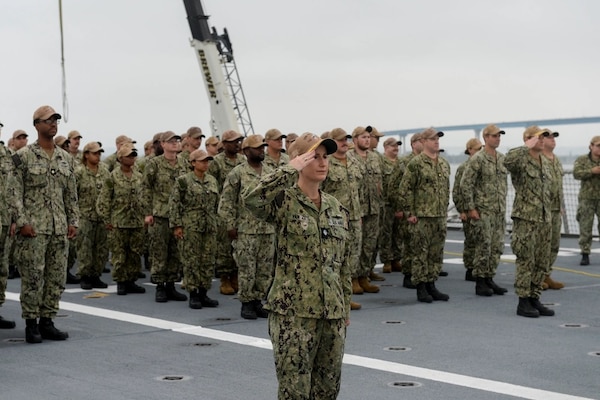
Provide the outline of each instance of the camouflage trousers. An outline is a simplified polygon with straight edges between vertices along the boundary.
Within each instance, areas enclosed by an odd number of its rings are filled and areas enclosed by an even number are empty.
[[[362,240],[361,253],[359,259],[358,277],[367,277],[374,267],[376,262],[379,231],[379,214],[374,214],[362,217]]]
[[[68,239],[69,243],[68,249],[67,264],[67,269],[69,270],[74,266],[76,261],[77,261],[77,237],[70,239]]]
[[[594,216],[596,216],[598,224],[598,228],[600,231],[600,199],[580,199],[576,215],[576,220],[578,221],[580,233],[579,240],[579,244],[582,254],[590,254],[591,250],[593,225],[594,221]]]
[[[312,399],[317,400],[336,399],[340,389],[342,363],[346,333],[346,325],[343,319],[328,320],[324,319],[305,318],[269,313],[269,332],[273,347],[275,364],[278,383],[278,400],[305,400]]]
[[[249,302],[255,300],[261,300],[265,298],[271,284],[274,271],[275,234],[249,234],[239,233],[237,239],[233,241],[232,245],[234,249],[233,256],[238,268],[238,280],[239,284],[238,297],[241,302]]]
[[[348,240],[348,261],[351,273],[352,278],[358,278],[360,271],[360,259],[362,244],[362,224],[360,220],[350,220],[349,223],[349,228],[347,242]]]
[[[233,248],[230,240],[227,234],[227,229],[223,226],[219,226],[217,234],[218,241],[217,241],[216,266],[216,276],[219,277],[223,274],[230,274],[237,273],[237,268],[233,256]]]
[[[551,251],[549,263],[546,273],[548,275],[551,273],[553,264],[555,263],[560,247],[561,234],[562,220],[562,215],[560,210],[553,211],[552,212],[552,222],[551,245]]]
[[[470,224],[470,221],[463,221],[462,223],[464,236],[463,249],[463,255],[462,255],[464,267],[468,269],[473,269],[474,265],[475,246],[476,242],[476,238],[473,234],[473,230]]]
[[[382,210],[380,223],[379,252],[380,258],[382,263],[389,263],[394,260],[400,260],[401,256],[401,242],[398,237],[398,231],[397,227],[399,220],[394,217],[394,212],[393,208],[389,206],[385,206]]]
[[[0,226],[0,307],[5,301],[5,294],[7,286],[8,272],[8,252],[6,251],[7,247],[6,246],[8,242],[7,238],[8,234],[9,227],[5,225]]]
[[[150,243],[151,279],[153,283],[175,282],[180,280],[182,272],[177,242],[169,225],[169,220],[166,218],[154,217],[154,224],[149,227],[148,232],[148,236]]]
[[[111,273],[112,277],[115,282],[122,282],[137,281],[141,268],[141,258],[145,244],[145,237],[146,233],[144,228],[114,228],[110,233],[108,240],[111,253],[111,262],[113,266]]]
[[[217,245],[217,239],[214,232],[200,232],[184,229],[184,238],[178,241],[179,251],[182,256],[183,269],[186,290],[191,293],[195,290],[202,288],[210,290],[215,271],[215,260]]]
[[[411,236],[409,229],[409,224],[405,217],[402,219],[396,219],[396,223],[395,227],[397,240],[399,242],[398,246],[401,250],[401,254],[400,258],[402,261],[402,273],[405,275],[412,275],[412,267],[413,253],[410,242]]]
[[[437,279],[443,263],[443,253],[446,235],[446,222],[445,217],[419,217],[417,224],[409,224],[408,230],[411,237],[410,244],[412,255],[412,283],[416,285],[419,283],[433,282]]]
[[[79,221],[79,225],[76,243],[77,247],[78,265],[78,275],[93,277],[100,276],[108,260],[108,251],[107,232],[104,222],[92,221],[82,218]]]
[[[533,222],[520,219],[514,217],[511,245],[513,252],[516,256],[515,292],[519,298],[532,297],[539,298],[542,290],[542,282],[545,277],[550,258],[550,239],[552,227],[550,222]]]
[[[469,220],[468,224],[472,242],[473,250],[473,275],[477,277],[490,278],[494,277],[500,262],[500,258],[504,250],[505,220],[505,213],[492,213],[480,212],[480,220]],[[467,236],[466,230],[464,235]]]
[[[47,235],[38,233],[36,237],[30,238],[18,236],[16,240],[17,244],[16,258],[20,267],[21,281],[21,290],[20,299],[23,319],[32,319],[40,317],[54,318],[59,310],[59,301],[65,288],[68,247],[68,241],[65,235]]]

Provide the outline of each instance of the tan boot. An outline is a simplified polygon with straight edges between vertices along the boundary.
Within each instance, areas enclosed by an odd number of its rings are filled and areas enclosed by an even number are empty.
[[[562,282],[554,281],[548,274],[545,279],[543,283],[545,283],[550,289],[557,290],[561,289],[565,286],[564,285]]]
[[[358,280],[360,286],[363,290],[364,292],[371,293],[378,293],[380,289],[378,286],[372,285],[370,283],[368,278],[366,277],[359,277]]]
[[[235,292],[231,284],[231,282],[228,274],[222,274],[220,278],[221,282],[220,289],[220,293],[226,295],[233,295]]]
[[[544,280],[542,283],[542,290],[546,290],[548,289],[548,285]]]
[[[369,279],[372,281],[385,281],[385,278],[382,276],[373,271],[371,271],[369,275]]]
[[[385,273],[391,273],[392,271],[392,267],[391,263],[385,263],[383,266],[382,272]]]
[[[391,264],[392,270],[392,272],[402,272],[402,268],[401,263],[399,260],[393,260]]]
[[[350,302],[351,310],[358,310],[362,308],[360,307],[362,307],[360,303],[354,302],[352,301]]]
[[[352,278],[352,288],[353,294],[362,295],[364,292],[358,281],[358,278]]]

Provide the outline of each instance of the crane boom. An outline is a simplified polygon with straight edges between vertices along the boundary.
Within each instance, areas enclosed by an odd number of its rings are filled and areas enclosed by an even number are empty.
[[[203,77],[211,109],[211,131],[213,135],[220,136],[225,130],[233,130],[240,132],[239,128],[241,124],[243,136],[253,133],[253,128],[233,56],[232,46],[226,28],[223,35],[218,35],[215,29],[210,29],[208,23],[209,17],[205,14],[200,0],[184,0],[188,21],[192,35],[191,44],[195,51]]]

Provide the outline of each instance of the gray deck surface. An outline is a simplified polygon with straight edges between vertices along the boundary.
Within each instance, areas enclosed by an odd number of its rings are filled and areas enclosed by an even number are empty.
[[[514,259],[508,245],[495,281],[510,289],[506,295],[487,298],[475,296],[474,283],[464,281],[464,269],[461,259],[463,232],[450,230],[448,234],[444,268],[450,276],[438,279],[437,287],[451,296],[450,302],[418,303],[414,291],[401,287],[402,273],[385,274],[380,293],[354,296],[364,307],[352,313],[347,338],[340,399],[567,399],[600,398],[600,249],[591,254],[592,265],[582,268],[576,239],[563,238],[553,277],[568,285],[563,290],[543,292],[542,302],[556,309],[556,316],[531,319],[515,316],[517,301],[512,285],[514,280]],[[219,295],[217,281],[208,295],[219,300],[220,306],[214,309],[190,310],[184,302],[154,303],[154,287],[145,280],[147,294],[118,296],[108,273],[102,279],[112,284],[107,290],[83,291],[76,285],[69,285],[61,300],[61,311],[55,322],[58,327],[69,332],[70,340],[32,345],[24,342],[24,321],[20,319],[19,279],[9,280],[6,303],[0,310],[2,316],[17,320],[16,330],[0,330],[0,399],[161,399],[275,399],[277,386],[266,320],[247,321],[240,318],[240,302],[235,297]],[[103,297],[85,298],[92,293],[109,294]]]

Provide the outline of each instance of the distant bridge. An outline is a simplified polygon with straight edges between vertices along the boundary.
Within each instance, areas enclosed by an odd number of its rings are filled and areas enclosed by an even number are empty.
[[[496,124],[501,129],[520,127],[526,128],[525,127],[533,125],[537,125],[541,127],[550,126],[600,123],[600,116],[595,117],[570,118],[558,119],[528,120],[509,122],[490,122]],[[435,129],[446,132],[449,131],[457,131],[474,130],[476,138],[480,133],[489,123],[442,126],[435,126]],[[399,136],[402,141],[406,143],[406,136],[422,131],[429,127],[420,127],[422,128],[405,129],[382,132],[386,136]]]

